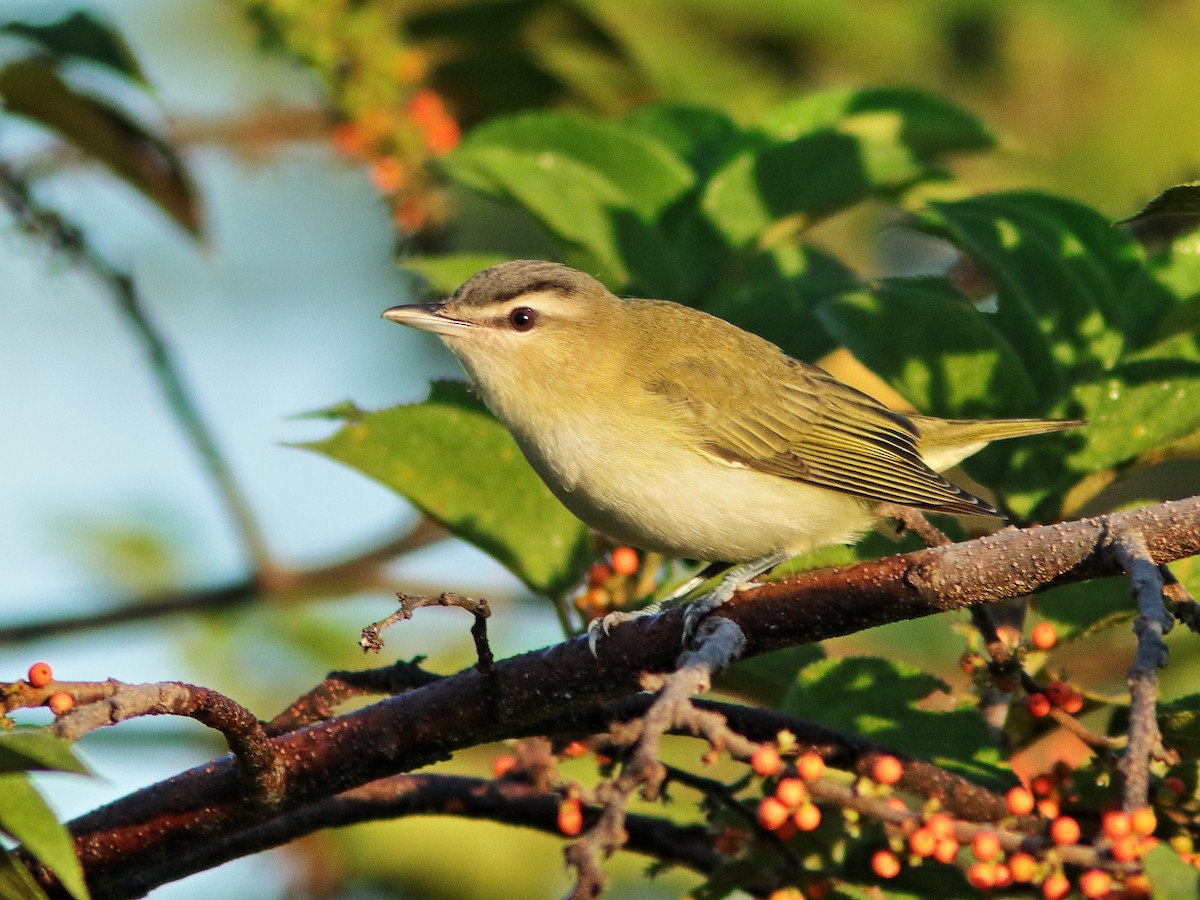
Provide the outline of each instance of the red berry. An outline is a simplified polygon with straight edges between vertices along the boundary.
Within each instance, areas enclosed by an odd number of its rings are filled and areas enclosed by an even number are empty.
[[[1003,888],[1012,884],[1013,880],[1010,868],[1004,862],[997,862],[992,864],[994,868],[994,888]]]
[[[796,768],[801,779],[806,782],[816,781],[823,775],[825,768],[824,759],[817,753],[813,751],[806,751],[796,759]]]
[[[777,773],[781,767],[781,761],[777,751],[772,745],[760,745],[752,754],[750,760],[750,766],[755,773],[762,777],[768,777]]]
[[[1051,703],[1045,694],[1039,693],[1034,693],[1029,695],[1026,701],[1027,709],[1031,716],[1037,718],[1041,718],[1048,715],[1052,707]]]
[[[59,692],[51,695],[46,702],[47,705],[55,715],[62,715],[71,710],[75,704],[75,700],[71,694],[64,692]]]
[[[954,831],[954,822],[952,818],[948,813],[940,812],[930,816],[925,826],[937,837],[940,838],[953,837]]]
[[[567,836],[576,836],[582,831],[583,819],[581,804],[578,799],[569,798],[562,801],[558,810],[557,825],[560,832]]]
[[[1172,776],[1165,779],[1165,786],[1177,797],[1182,796],[1186,790],[1186,785],[1182,778],[1176,776]]]
[[[804,784],[799,778],[785,778],[780,780],[776,788],[775,795],[779,801],[790,809],[795,809],[808,798],[808,793]]]
[[[35,688],[39,688],[44,687],[52,682],[54,677],[51,666],[45,662],[37,662],[30,667],[27,674],[27,679],[31,686]]]
[[[1016,786],[1009,790],[1006,795],[1007,808],[1011,814],[1019,816],[1029,815],[1033,810],[1035,803],[1032,793],[1023,786]]]
[[[611,568],[617,574],[623,576],[630,576],[637,572],[639,565],[639,558],[636,550],[627,546],[619,546],[612,551],[611,558]]]
[[[931,857],[935,850],[938,839],[929,827],[919,827],[909,836],[908,843],[910,852],[914,855],[923,858]]]
[[[507,754],[502,754],[494,759],[492,765],[493,776],[498,779],[504,777],[513,771],[517,766],[517,761],[514,756]]]
[[[1068,895],[1071,889],[1071,885],[1069,879],[1059,871],[1046,878],[1042,884],[1043,896],[1048,900],[1061,900]]]
[[[1102,833],[1111,840],[1117,840],[1132,834],[1132,824],[1131,817],[1120,809],[1107,811],[1102,818]]]
[[[1032,881],[1036,873],[1037,867],[1037,861],[1031,854],[1019,852],[1010,856],[1007,863],[1012,880],[1021,883],[1027,883]]]
[[[771,796],[760,801],[757,811],[757,818],[761,825],[768,830],[773,831],[777,830],[789,819],[790,811],[778,798]]]
[[[609,567],[601,563],[596,563],[589,568],[586,581],[589,587],[600,587],[607,583],[611,577],[612,573]]]
[[[1108,894],[1112,886],[1112,877],[1106,872],[1099,869],[1092,869],[1080,875],[1079,884],[1080,893],[1086,898],[1101,898]]]
[[[1109,851],[1114,860],[1121,862],[1132,862],[1140,856],[1141,851],[1140,842],[1137,837],[1131,834],[1114,840],[1111,845]]]
[[[990,831],[980,831],[975,836],[972,843],[972,851],[977,860],[981,862],[989,862],[999,856],[1001,851],[1000,841],[995,833]]]
[[[957,857],[960,845],[957,840],[952,837],[943,837],[938,839],[933,855],[936,860],[944,864],[953,864]]]
[[[1076,820],[1068,816],[1060,816],[1051,823],[1050,830],[1050,837],[1055,844],[1061,846],[1073,845],[1078,842],[1081,834],[1080,826]]]
[[[1156,817],[1153,808],[1146,806],[1135,810],[1130,814],[1132,830],[1136,834],[1142,836],[1148,836],[1153,834],[1157,826]]]
[[[896,877],[900,871],[900,861],[890,850],[882,849],[875,852],[871,860],[872,871],[880,878],[887,879]]]
[[[896,757],[889,755],[881,755],[872,762],[871,776],[873,780],[882,785],[895,785],[903,775],[903,767],[901,763]]]
[[[996,879],[996,873],[994,864],[985,862],[975,862],[968,869],[966,875],[970,884],[977,889],[986,891],[995,887]]]
[[[1062,705],[1063,710],[1069,714],[1074,715],[1082,711],[1084,704],[1084,697],[1079,693],[1073,691]]]
[[[1036,649],[1046,651],[1051,649],[1057,644],[1057,633],[1055,628],[1050,622],[1040,622],[1032,628],[1031,637],[1031,643]]]
[[[793,813],[792,820],[798,830],[804,832],[815,830],[821,823],[821,813],[819,808],[810,801],[806,801]]]
[[[1034,778],[1031,783],[1031,787],[1032,791],[1036,797],[1046,797],[1053,793],[1054,787],[1054,781],[1047,775],[1039,775]]]
[[[1072,689],[1069,684],[1059,679],[1055,679],[1048,683],[1045,688],[1045,696],[1054,707],[1062,707],[1072,694]]]

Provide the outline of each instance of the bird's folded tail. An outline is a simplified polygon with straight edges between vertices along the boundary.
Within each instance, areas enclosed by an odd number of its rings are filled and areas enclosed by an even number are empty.
[[[973,454],[992,441],[1016,437],[1068,430],[1087,424],[1080,420],[1053,420],[1030,418],[983,420],[957,420],[907,414],[907,418],[919,429],[918,447],[923,460],[934,470],[941,472]]]

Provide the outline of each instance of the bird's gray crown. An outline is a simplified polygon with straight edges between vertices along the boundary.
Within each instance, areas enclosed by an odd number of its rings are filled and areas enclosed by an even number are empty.
[[[463,306],[478,306],[500,302],[533,292],[553,292],[567,297],[585,292],[605,289],[597,280],[588,275],[561,264],[539,260],[515,260],[490,267],[474,275],[458,289],[448,302]]]

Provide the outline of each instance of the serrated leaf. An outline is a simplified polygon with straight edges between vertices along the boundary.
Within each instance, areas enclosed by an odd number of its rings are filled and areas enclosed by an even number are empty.
[[[1195,349],[1191,335],[1177,335],[1115,366],[1104,374],[1075,385],[1070,395],[1089,425],[1080,432],[1081,446],[1067,458],[1075,472],[1085,473],[1111,467],[1190,434],[1200,428],[1200,360],[1189,358]]]
[[[405,270],[416,273],[427,285],[431,294],[440,297],[447,297],[472,276],[482,270],[506,261],[511,258],[502,254],[468,253],[457,253],[432,256],[409,257],[402,260],[399,265]]]
[[[90,13],[75,11],[63,18],[46,24],[33,24],[17,21],[0,24],[0,32],[7,32],[35,42],[51,55],[61,60],[77,59],[99,65],[127,78],[145,84],[146,79],[132,51],[119,32]]]
[[[125,113],[101,99],[77,91],[61,78],[51,59],[39,57],[15,61],[0,69],[0,95],[5,111],[39,123],[102,164],[155,204],[190,234],[197,237],[201,229],[199,205],[184,164],[167,143],[149,132]]]
[[[527,463],[509,433],[461,383],[442,382],[435,385],[427,402],[366,413],[351,420],[328,439],[298,446],[318,452],[351,466],[396,491],[453,533],[495,557],[535,592],[555,596],[577,581],[588,561],[588,529],[558,502]]]
[[[917,704],[936,692],[949,692],[944,681],[909,665],[869,656],[826,660],[812,664],[799,673],[782,706],[788,712],[910,754],[994,788],[1006,788],[1016,783],[977,708],[961,708],[942,713],[918,708]]]
[[[76,900],[85,900],[89,896],[82,870],[69,833],[24,775],[18,774],[0,775],[0,797],[4,798],[0,806],[0,829],[22,845],[54,874]]]
[[[989,321],[942,278],[887,279],[870,292],[862,291],[825,301],[817,309],[818,318],[856,357],[898,391],[922,413],[947,417],[980,418],[1035,414],[1042,408],[1039,392],[1021,358]]]
[[[0,896],[9,900],[48,900],[47,896],[38,885],[26,867],[20,863],[13,852],[0,852]]]
[[[75,756],[69,743],[41,729],[33,730],[19,730],[0,734],[0,774],[33,770],[69,772],[89,776],[91,771]]]

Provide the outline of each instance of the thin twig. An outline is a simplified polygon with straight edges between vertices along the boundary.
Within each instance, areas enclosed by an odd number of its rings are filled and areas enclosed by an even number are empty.
[[[400,604],[396,612],[362,629],[360,645],[365,652],[379,652],[383,645],[381,632],[395,623],[411,618],[415,610],[431,606],[454,606],[467,610],[475,617],[471,630],[477,653],[477,667],[481,673],[488,674],[493,671],[494,659],[487,636],[486,622],[490,614],[490,608],[486,600],[473,598],[450,592],[444,592],[436,596],[414,596],[403,593],[396,594]]]

